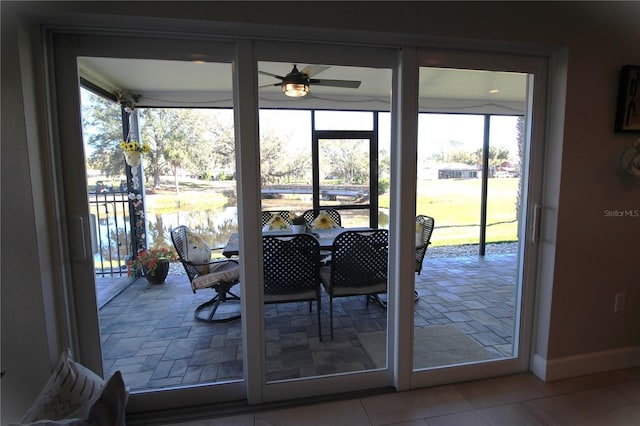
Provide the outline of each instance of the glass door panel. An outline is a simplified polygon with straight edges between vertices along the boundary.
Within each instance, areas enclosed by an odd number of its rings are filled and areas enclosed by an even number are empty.
[[[261,109],[259,113],[260,126],[261,183],[262,181],[261,196],[262,208],[266,211],[281,211],[286,210],[301,213],[313,207],[311,161],[311,111],[303,110]]]
[[[517,242],[518,227],[523,201],[523,192],[524,188],[522,179],[524,163],[523,156],[525,149],[525,137],[524,116],[490,116],[489,153],[489,173],[487,199],[487,217],[486,242],[493,245],[488,247],[499,248],[499,243],[512,244]]]
[[[387,368],[387,309],[358,291],[332,294],[327,291],[326,279],[320,289],[320,316],[318,320],[317,301],[279,300],[269,287],[280,277],[288,277],[289,282],[295,279],[283,258],[282,247],[294,247],[300,259],[297,271],[307,267],[308,250],[292,243],[295,238],[292,218],[308,210],[337,209],[342,229],[334,231],[308,228],[307,236],[319,242],[319,266],[324,277],[331,277],[331,242],[340,233],[352,227],[368,227],[370,223],[369,206],[372,158],[376,159],[374,124],[374,112],[350,111],[350,94],[357,95],[356,89],[309,84],[309,94],[296,100],[288,99],[280,84],[269,83],[291,71],[291,63],[258,62],[260,110],[260,157],[263,221],[263,252],[265,291],[264,321],[265,325],[265,374],[267,384],[275,385],[298,380],[334,376],[340,381],[339,375]],[[334,80],[367,75],[364,68],[297,63],[296,68],[302,72],[314,72],[313,78]],[[316,110],[317,103],[333,102],[335,110]],[[274,235],[284,235],[280,240],[274,241]],[[334,232],[327,239],[322,232]],[[388,257],[384,258],[384,271],[387,267]],[[277,102],[279,109],[269,108]],[[323,227],[319,222],[308,225]],[[381,70],[373,69],[376,76]],[[386,71],[390,83],[390,72]]]
[[[90,210],[96,219],[95,234],[96,281],[104,373],[106,377],[119,370],[133,393],[243,380],[241,320],[219,321],[241,311],[237,300],[220,304],[210,323],[195,318],[196,309],[217,294],[212,287],[194,291],[183,266],[178,262],[170,262],[167,277],[158,284],[146,279],[140,265],[132,264],[127,269],[127,261],[141,256],[140,250],[164,249],[175,252],[170,232],[179,226],[186,226],[203,248],[222,248],[237,230],[234,122],[232,109],[151,107],[155,102],[171,104],[169,99],[160,100],[142,89],[135,99],[122,96],[120,104],[82,89],[85,152],[88,174],[87,181]],[[183,76],[209,72],[217,77],[217,89],[231,91],[231,63],[200,63],[152,60],[84,57],[79,59],[81,72],[98,72],[102,69],[149,67],[174,70]],[[149,147],[138,166],[126,164],[119,146],[122,139]],[[109,270],[105,267],[105,258],[124,258],[117,266],[112,260]],[[197,315],[208,320],[210,307],[206,307]],[[221,250],[213,250],[212,259],[221,258]],[[121,117],[125,117],[126,132],[123,136]],[[107,111],[118,110],[116,121]],[[175,84],[172,79],[164,81],[166,85]],[[124,103],[130,108],[121,114]],[[139,108],[135,102],[148,105]]]
[[[321,207],[330,207],[359,204],[364,202],[368,204],[370,183],[370,153],[371,139],[319,139],[319,195]]]
[[[526,119],[528,74],[422,67],[420,71],[420,100],[418,155],[417,213],[435,218],[435,228],[421,268],[416,271],[416,307],[414,319],[413,369],[420,370],[502,360],[516,357],[521,286],[519,260],[523,245],[519,231],[522,227],[522,186],[520,165],[524,163],[524,129],[522,124]],[[474,96],[494,96],[492,105],[481,105]]]

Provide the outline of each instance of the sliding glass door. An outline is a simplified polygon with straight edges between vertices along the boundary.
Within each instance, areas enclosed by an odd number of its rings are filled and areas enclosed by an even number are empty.
[[[175,407],[215,401],[244,400],[243,344],[241,320],[216,323],[199,322],[194,316],[196,307],[215,296],[213,287],[194,291],[181,263],[171,262],[167,278],[155,284],[131,262],[145,250],[160,249],[174,252],[171,231],[184,224],[211,248],[221,246],[237,228],[232,74],[233,44],[210,41],[206,43],[134,38],[53,35],[56,73],[56,96],[60,125],[58,149],[61,154],[58,166],[65,195],[64,204],[69,230],[71,256],[69,291],[72,314],[81,326],[73,331],[79,346],[73,349],[81,361],[106,378],[120,370],[131,393],[128,406],[131,411],[166,408],[165,397]],[[148,147],[139,163],[126,162],[122,142]],[[201,91],[190,91],[197,80]],[[180,397],[185,392],[191,394],[187,400]]]
[[[263,319],[254,318],[263,331],[264,359],[257,366],[256,377],[265,377],[262,393],[263,401],[315,395],[383,386],[388,385],[387,338],[390,310],[362,292],[330,293],[332,244],[323,236],[331,231],[335,234],[359,228],[370,228],[372,216],[377,222],[377,211],[372,215],[370,206],[377,206],[377,189],[378,165],[378,111],[371,110],[364,98],[374,97],[385,113],[389,112],[391,85],[394,62],[390,51],[382,50],[371,56],[369,49],[327,48],[311,44],[305,47],[258,43],[256,47],[258,80],[257,84],[260,136],[261,224],[265,240],[260,257],[265,288]],[[294,244],[292,218],[307,215],[307,234],[320,240],[320,302],[296,301],[285,303],[268,303],[275,298],[270,288],[274,281],[273,266],[283,263],[282,254],[275,260],[273,254],[278,247]],[[304,74],[308,80],[307,94],[291,98],[284,93],[284,82],[295,70]],[[372,334],[377,335],[375,356],[363,345],[363,339]],[[275,242],[271,235],[292,234]],[[388,255],[382,269],[388,271]],[[391,288],[394,284],[385,277],[385,283]],[[387,125],[385,139],[390,137]]]
[[[528,361],[536,242],[527,231],[536,226],[532,219],[533,208],[539,195],[537,170],[531,168],[532,159],[540,155],[542,140],[532,138],[533,126],[544,126],[541,110],[532,109],[534,97],[543,99],[545,77],[541,61],[529,58],[503,57],[497,62],[494,55],[475,55],[469,58],[437,51],[423,51],[419,63],[432,63],[436,56],[443,67],[420,66],[419,71],[419,90],[416,213],[432,218],[435,224],[422,264],[416,267],[416,298],[413,329],[413,382],[419,385],[444,381],[447,375],[487,376],[499,371],[518,371],[526,369]]]
[[[415,50],[415,55],[392,48],[239,40],[235,42],[57,34],[53,36],[58,127],[58,168],[64,190],[63,213],[68,218],[70,315],[79,326],[71,330],[83,362],[102,373],[121,370],[132,389],[129,407],[132,412],[243,400],[251,404],[394,386],[399,390],[525,370],[527,365],[536,245],[532,209],[540,195],[538,170],[532,165],[541,163],[542,110],[531,105],[544,105],[544,66],[535,58]],[[88,200],[118,192],[144,230],[133,236],[139,244],[171,246],[170,231],[186,224],[211,248],[227,248],[223,253],[240,264],[240,282],[235,290],[240,317],[229,322],[201,323],[194,318],[195,308],[215,293],[213,289],[195,290],[178,263],[164,285],[153,286],[140,277],[100,307],[94,282],[97,265],[91,248],[91,213]],[[134,171],[129,165],[122,177],[126,185],[105,193],[88,181],[92,152],[84,147],[80,111],[79,70],[116,98],[125,116],[133,111],[138,119],[135,135],[156,148]],[[317,297],[284,298],[270,293],[273,247],[288,247],[288,254],[313,251],[317,241],[318,263],[302,262],[317,272]],[[367,246],[372,252],[352,263],[353,270],[365,263],[381,280],[369,295],[360,281],[351,289],[333,293],[333,240],[351,228],[369,228],[358,249]],[[424,260],[417,266],[414,221],[416,215],[431,216],[436,222]],[[308,225],[309,248],[291,249],[293,216],[317,209]],[[323,209],[344,213],[331,238],[324,237],[316,221]],[[282,240],[266,243],[262,236],[276,223],[274,211],[287,226]],[[149,84],[168,70],[177,70],[155,87]],[[365,240],[379,228],[382,240]],[[99,149],[119,149],[119,139]]]

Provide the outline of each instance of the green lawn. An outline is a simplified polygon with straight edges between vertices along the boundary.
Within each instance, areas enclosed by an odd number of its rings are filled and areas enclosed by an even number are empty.
[[[479,243],[480,222],[481,179],[456,180],[452,179],[418,181],[416,213],[434,217],[436,226],[432,239],[433,245],[450,245]],[[487,242],[513,241],[517,240],[516,203],[518,187],[520,180],[515,178],[506,178],[502,179],[489,179],[488,190],[487,221]],[[389,208],[389,194],[385,194],[380,197],[380,207]]]

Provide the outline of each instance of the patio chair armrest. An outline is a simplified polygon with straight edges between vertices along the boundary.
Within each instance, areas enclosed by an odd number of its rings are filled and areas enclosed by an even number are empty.
[[[233,262],[237,264],[238,263],[237,261],[232,259],[221,258],[219,259],[213,259],[208,262],[201,263],[197,263],[188,261],[185,262],[193,266],[205,266],[219,263],[224,262],[229,262],[229,261]]]

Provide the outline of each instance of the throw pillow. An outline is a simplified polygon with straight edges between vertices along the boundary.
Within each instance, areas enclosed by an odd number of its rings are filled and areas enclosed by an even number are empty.
[[[267,231],[271,230],[289,230],[290,226],[288,222],[284,220],[280,214],[274,214],[269,222],[262,229]]]
[[[312,229],[330,229],[341,228],[325,211],[321,211],[316,218],[312,221],[311,226]]]
[[[90,408],[88,419],[90,423],[94,425],[113,426],[125,426],[125,410],[128,397],[128,394],[120,371],[116,371],[107,382],[104,386],[100,396]]]
[[[416,223],[416,227],[415,240],[416,247],[422,246],[423,244],[422,240],[423,228],[424,228],[422,224],[420,223]]]
[[[39,420],[60,420],[71,417],[80,417],[82,409],[99,395],[104,385],[103,379],[89,369],[73,361],[70,349],[66,348],[63,352],[58,364],[42,390],[20,422],[25,423],[35,422]]]
[[[196,265],[195,267],[200,275],[208,274],[210,266],[205,264],[211,261],[211,248],[201,237],[189,231],[186,236],[187,236],[185,251],[185,256],[186,260]]]
[[[120,371],[116,371],[103,387],[101,392],[97,394],[92,398],[95,402],[86,404],[66,418],[58,420],[44,419],[28,423],[13,424],[10,426],[121,426],[125,426],[125,410],[128,397],[128,394]]]

